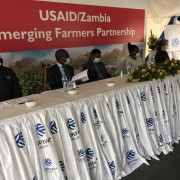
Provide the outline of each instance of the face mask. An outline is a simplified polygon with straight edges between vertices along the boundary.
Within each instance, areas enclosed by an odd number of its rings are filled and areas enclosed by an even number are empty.
[[[66,65],[70,63],[71,59],[69,58],[67,58],[65,63]]]
[[[140,53],[136,53],[136,57],[140,57]]]
[[[94,63],[99,63],[101,59],[99,58],[95,58]]]

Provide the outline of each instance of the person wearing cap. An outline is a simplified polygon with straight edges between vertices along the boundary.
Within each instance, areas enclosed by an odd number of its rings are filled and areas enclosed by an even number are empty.
[[[18,98],[22,96],[22,91],[17,77],[13,70],[7,67],[4,67],[3,64],[3,60],[0,56],[0,102],[3,101],[5,101],[11,99]]]
[[[55,56],[57,62],[56,63],[56,64],[48,68],[47,69],[47,82],[50,88],[50,90],[54,90],[56,89],[63,88],[63,83],[64,79],[70,81],[74,75],[74,68],[72,66],[68,65],[70,63],[70,59],[69,54],[65,49],[60,49],[56,51]]]
[[[90,54],[89,57],[89,58],[88,62],[83,65],[83,72],[84,70],[88,70],[89,83],[90,82],[96,81],[108,78],[112,77],[111,76],[108,72],[104,64],[101,60],[101,51],[98,49],[93,49]]]
[[[141,57],[140,56],[140,51],[138,46],[134,45],[133,45],[130,43],[128,43],[128,48],[129,54],[125,59],[125,69],[127,70],[129,66],[131,68],[131,72],[136,68],[141,65],[142,65],[143,62]]]

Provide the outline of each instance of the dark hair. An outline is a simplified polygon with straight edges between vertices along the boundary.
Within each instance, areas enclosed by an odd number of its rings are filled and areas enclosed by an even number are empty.
[[[101,54],[101,51],[98,49],[94,49],[91,51],[91,55],[100,54]]]
[[[157,51],[161,50],[162,47],[166,45],[166,43],[170,42],[166,39],[162,39],[164,40],[159,40],[156,44]]]
[[[130,43],[128,43],[128,50],[130,54],[134,52],[138,49],[139,49],[138,46],[134,45],[133,45]]]
[[[55,56],[56,60],[58,60],[68,54],[68,52],[64,49],[60,49],[56,51]]]

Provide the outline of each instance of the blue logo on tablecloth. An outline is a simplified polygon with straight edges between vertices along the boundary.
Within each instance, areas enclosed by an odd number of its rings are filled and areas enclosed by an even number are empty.
[[[162,143],[164,142],[164,140],[161,134],[159,137],[159,142]]]
[[[93,108],[93,112],[95,120],[96,119],[98,119],[97,110],[96,112],[95,108]]]
[[[76,126],[75,122],[76,121],[72,119],[68,119],[67,124],[67,125],[70,130],[74,130]]]
[[[25,146],[25,142],[22,132],[19,133],[15,136],[15,140],[17,145],[19,148],[23,148]]]
[[[127,152],[126,156],[128,160],[132,160],[135,156],[136,152],[135,154],[135,151],[131,150]]]
[[[146,121],[148,127],[149,127],[153,126],[154,122],[153,118],[147,118]]]
[[[116,99],[116,107],[119,111],[120,109],[120,104]]]
[[[85,113],[81,112],[81,122],[84,123],[86,122],[86,118]]]
[[[141,92],[141,99],[142,101],[146,101],[146,96],[144,92]]]
[[[64,161],[59,161],[60,166],[62,171],[64,172],[65,170],[65,166],[63,162]]]
[[[86,151],[86,154],[87,160],[93,159],[94,155],[94,153],[92,149],[88,148]]]
[[[45,128],[43,124],[39,123],[37,123],[36,126],[36,131],[39,137],[43,137],[43,136],[45,133]]]
[[[48,159],[45,159],[45,165],[49,167],[50,166],[52,165],[52,160]]]
[[[36,175],[33,179],[33,180],[37,180]]]
[[[172,45],[175,49],[176,48],[179,46],[180,42],[178,38],[174,38],[173,40],[172,38]]]
[[[163,117],[165,117],[165,111],[163,109]]]
[[[127,128],[123,128],[122,130],[122,134],[125,135],[126,135],[130,132],[129,131]]]
[[[110,162],[108,162],[109,167],[112,172],[116,171],[116,166],[114,161]]]
[[[158,85],[157,87],[159,95],[161,92],[160,87]]]
[[[79,151],[78,149],[78,155],[79,157],[83,157],[85,154],[85,150],[84,149],[80,149]]]
[[[58,132],[57,128],[56,123],[55,121],[51,121],[49,126],[50,128],[50,130],[52,134],[56,134]]]
[[[158,116],[158,114],[156,110],[155,112],[155,116]]]

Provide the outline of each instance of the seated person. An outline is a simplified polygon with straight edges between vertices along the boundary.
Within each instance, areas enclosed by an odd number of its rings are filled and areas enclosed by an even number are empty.
[[[20,88],[19,82],[16,76],[16,75],[12,69],[8,68],[3,66],[3,60],[0,56],[0,101],[5,101],[7,100],[21,97],[22,95],[21,86]]]
[[[66,79],[70,81],[74,75],[74,70],[72,66],[68,65],[68,64],[70,61],[69,54],[66,50],[62,49],[58,49],[55,54],[56,60],[57,61],[55,65],[54,65],[49,68],[47,68],[47,81],[51,90],[57,89],[59,88],[63,88],[63,79]]]
[[[142,63],[142,58],[140,56],[140,51],[138,46],[130,44],[129,42],[128,45],[129,57],[128,55],[125,59],[125,69],[127,73],[127,69],[129,65],[131,68],[131,72],[137,67],[141,65],[142,65],[143,61]]]
[[[108,72],[103,62],[101,62],[101,51],[97,49],[93,49],[90,54],[88,62],[83,65],[83,72],[84,70],[88,70],[89,83],[90,82],[91,82],[104,79],[111,77],[111,76]]]
[[[163,40],[158,41],[157,46],[157,52],[155,56],[156,65],[157,64],[162,63],[166,61],[166,60],[170,60],[169,56],[166,50],[168,49],[168,40],[165,39]]]

